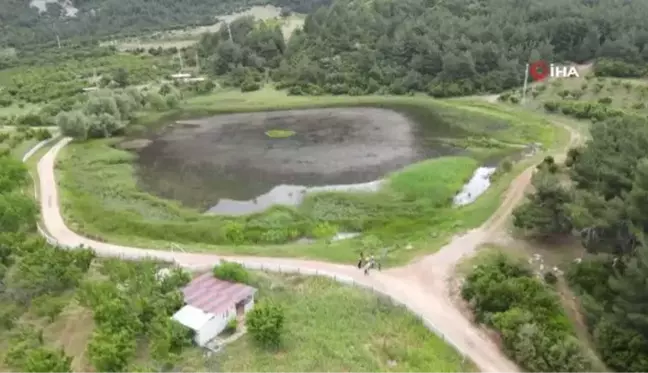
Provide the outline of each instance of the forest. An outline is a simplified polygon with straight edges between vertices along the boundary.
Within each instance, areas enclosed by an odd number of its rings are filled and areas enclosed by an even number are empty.
[[[368,2],[353,0],[338,0],[329,6],[316,2],[289,2],[287,6],[313,12],[307,16],[303,29],[296,31],[285,41],[278,25],[270,21],[256,21],[250,17],[242,17],[231,23],[232,39],[226,27],[217,32],[204,34],[198,45],[183,51],[189,65],[194,59],[194,49],[199,53],[203,72],[221,79],[226,84],[248,91],[257,89],[269,81],[295,95],[344,94],[409,94],[421,91],[437,98],[506,90],[522,85],[525,62],[540,59],[581,63],[596,61],[596,74],[600,76],[637,77],[645,75],[648,61],[648,27],[644,21],[648,14],[648,3],[635,1],[618,2],[610,0],[588,1],[577,0],[534,3],[517,0],[459,0],[448,2],[425,0],[383,0]],[[50,25],[49,12],[39,15],[34,8],[22,9],[22,2],[13,5],[19,8],[0,16],[7,26],[6,38],[16,37],[22,43],[0,42],[16,49],[15,54],[0,54],[0,67],[16,66],[26,62],[59,61],[68,64],[60,55],[71,54],[78,61],[94,60],[97,54],[108,60],[115,51],[93,47],[97,43],[96,32],[79,26],[86,13],[94,15],[87,27],[96,28],[107,35],[133,28],[134,32],[143,32],[148,26],[137,27],[137,23],[155,20],[168,24],[166,16],[182,17],[190,13],[206,15],[205,4],[195,1],[166,6],[165,2],[146,3],[128,2],[129,7],[112,10],[113,1],[88,1],[79,3],[78,19],[64,18],[63,26],[77,29],[69,32],[77,41],[64,42],[65,49],[46,48],[30,42],[33,37],[18,33],[22,28],[15,25],[17,20],[33,33],[44,24]],[[132,71],[131,75],[136,82],[152,76]],[[98,12],[88,12],[99,3],[103,4]],[[51,39],[52,31],[48,28],[42,34]],[[120,19],[124,16],[137,18],[137,22]],[[24,17],[9,16],[22,12],[27,13]],[[151,50],[149,54],[158,55],[164,51]],[[81,35],[85,46],[79,47]],[[183,8],[174,12],[175,6]]]
[[[587,323],[601,357],[608,366],[617,371],[648,371],[648,305],[645,294],[648,281],[648,247],[645,240],[648,224],[648,161],[645,150],[648,143],[648,126],[645,118],[619,117],[594,122],[591,129],[592,138],[585,146],[571,149],[564,164],[558,164],[548,159],[540,165],[532,180],[536,191],[529,200],[514,211],[514,225],[523,231],[529,238],[550,242],[565,236],[575,235],[581,239],[582,244],[593,256],[571,266],[566,276],[569,282],[581,295]]]
[[[252,28],[250,20],[239,20],[232,24],[232,41],[225,29],[213,35],[205,35],[199,46],[202,56],[209,59],[208,72],[219,76],[229,73],[235,86],[246,82],[246,90],[253,86],[252,81],[261,81],[267,71],[280,88],[288,88],[291,94],[300,95],[339,94],[406,94],[414,92],[425,92],[436,97],[456,96],[484,92],[496,92],[522,85],[525,62],[543,59],[555,62],[565,61],[585,63],[598,59],[609,61],[598,68],[599,75],[622,76],[642,76],[648,61],[648,28],[643,21],[648,14],[648,4],[644,2],[626,2],[620,6],[614,1],[554,1],[531,3],[515,0],[464,1],[440,2],[417,0],[396,1],[384,0],[370,2],[339,0],[329,7],[320,8],[306,18],[303,30],[297,30],[285,44],[277,38],[278,30],[267,25]]]

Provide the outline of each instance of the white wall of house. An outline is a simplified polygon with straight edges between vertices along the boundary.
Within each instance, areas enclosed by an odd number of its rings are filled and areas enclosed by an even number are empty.
[[[235,304],[219,314],[215,315],[211,318],[197,330],[194,337],[194,341],[200,346],[204,346],[226,329],[228,322],[237,317]],[[254,307],[254,296],[251,296],[244,305],[244,312],[247,313]]]
[[[247,313],[253,309],[255,303],[254,300],[254,296],[251,296],[248,301],[245,305],[244,308],[244,312]]]
[[[221,315],[215,315],[196,332],[194,339],[196,343],[200,346],[204,346],[213,339],[225,329],[227,325],[227,320]]]

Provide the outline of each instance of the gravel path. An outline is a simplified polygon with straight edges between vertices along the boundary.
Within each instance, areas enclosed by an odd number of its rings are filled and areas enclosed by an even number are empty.
[[[253,265],[296,267],[304,271],[324,271],[351,278],[358,283],[375,289],[391,296],[428,320],[462,353],[467,356],[484,372],[520,372],[519,368],[509,360],[482,330],[461,314],[452,301],[446,283],[458,261],[464,256],[472,254],[479,246],[487,242],[505,227],[507,217],[514,206],[522,200],[526,188],[530,182],[534,167],[530,167],[515,179],[506,194],[501,206],[489,221],[481,227],[453,240],[438,252],[404,267],[373,273],[366,277],[355,266],[286,258],[232,257],[201,253],[182,253],[121,246],[97,241],[78,235],[66,226],[61,215],[54,172],[54,165],[57,154],[71,139],[65,138],[52,147],[38,163],[38,173],[40,180],[41,213],[46,231],[62,246],[77,247],[81,245],[93,248],[100,256],[117,256],[129,259],[139,259],[148,257],[175,262],[182,266],[192,268],[210,268],[222,259]],[[567,126],[572,135],[572,145],[581,140],[581,135]]]

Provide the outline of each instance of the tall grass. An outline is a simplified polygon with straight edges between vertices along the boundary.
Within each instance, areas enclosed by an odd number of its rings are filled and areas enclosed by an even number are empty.
[[[390,176],[388,187],[405,201],[419,201],[435,207],[442,207],[447,205],[470,177],[479,164],[476,160],[465,157],[447,157],[438,159],[432,159],[412,165]]]
[[[410,312],[368,292],[341,285],[324,278],[269,274],[260,273],[257,283],[259,299],[266,299],[283,306],[286,318],[282,347],[277,351],[262,350],[256,347],[248,334],[227,346],[214,360],[222,371],[300,371],[304,372],[327,371],[334,372],[355,371],[378,372],[386,371],[415,372],[437,371],[452,372],[475,371],[475,367],[468,362],[464,363],[460,355],[438,337],[430,332]],[[182,368],[186,371],[193,371],[202,367],[193,365]]]

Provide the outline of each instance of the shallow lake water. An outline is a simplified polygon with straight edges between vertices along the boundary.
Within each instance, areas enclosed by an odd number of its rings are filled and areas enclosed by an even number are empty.
[[[287,202],[302,198],[303,187],[336,186],[373,182],[382,178],[388,173],[424,159],[448,155],[462,154],[463,150],[438,142],[440,128],[419,125],[398,112],[375,108],[336,108],[221,115],[202,119],[180,121],[150,138],[150,144],[139,150],[137,173],[141,186],[154,194],[180,201],[184,204],[216,213],[238,215],[262,210],[269,204]],[[265,132],[274,129],[294,131],[294,135],[286,138],[271,138]]]

